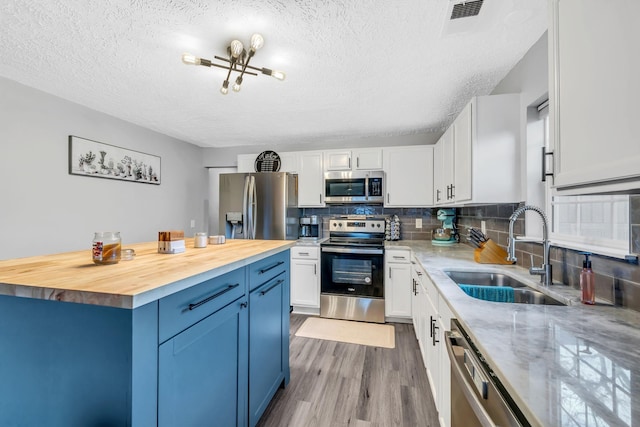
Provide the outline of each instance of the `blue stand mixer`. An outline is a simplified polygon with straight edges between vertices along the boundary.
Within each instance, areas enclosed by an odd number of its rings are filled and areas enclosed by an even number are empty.
[[[437,219],[442,221],[442,227],[432,230],[432,245],[451,245],[459,242],[459,235],[455,224],[456,218],[456,213],[454,208],[447,208],[443,209],[438,209],[437,214]]]

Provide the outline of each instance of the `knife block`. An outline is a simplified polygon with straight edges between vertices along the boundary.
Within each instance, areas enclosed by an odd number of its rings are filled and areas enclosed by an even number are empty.
[[[486,242],[482,242],[480,248],[475,249],[474,259],[477,263],[488,264],[506,264],[510,265],[514,263],[506,260],[508,255],[505,250],[490,239],[489,238]]]

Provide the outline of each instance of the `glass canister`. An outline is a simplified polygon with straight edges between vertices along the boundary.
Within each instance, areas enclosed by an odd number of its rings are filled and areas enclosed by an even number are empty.
[[[96,232],[95,233],[92,245],[92,255],[94,263],[103,265],[106,264],[115,264],[119,262],[121,258],[121,241],[120,232]]]
[[[208,242],[207,233],[201,232],[197,232],[199,233],[195,233],[194,242],[194,247],[197,248],[202,248],[206,247]]]

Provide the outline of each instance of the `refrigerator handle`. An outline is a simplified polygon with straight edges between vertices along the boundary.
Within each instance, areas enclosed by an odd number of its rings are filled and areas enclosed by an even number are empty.
[[[251,234],[250,238],[255,240],[256,234],[257,210],[256,208],[257,198],[255,181],[255,177],[253,175],[251,178]]]
[[[248,215],[247,217],[249,206],[248,207],[249,198],[250,176],[246,176],[245,181],[243,193],[242,208],[243,212],[242,213],[242,238],[246,239],[248,235]]]

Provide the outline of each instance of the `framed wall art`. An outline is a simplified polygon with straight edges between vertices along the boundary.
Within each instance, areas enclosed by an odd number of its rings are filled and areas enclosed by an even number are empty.
[[[127,149],[71,135],[69,135],[69,174],[112,179],[159,185],[161,181],[161,157]]]

